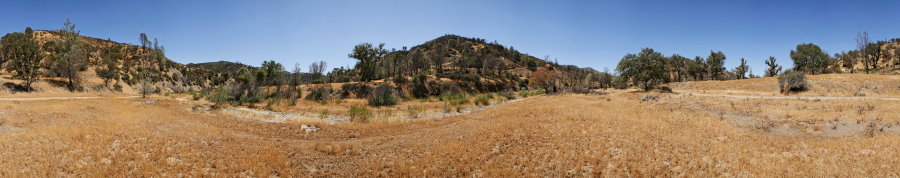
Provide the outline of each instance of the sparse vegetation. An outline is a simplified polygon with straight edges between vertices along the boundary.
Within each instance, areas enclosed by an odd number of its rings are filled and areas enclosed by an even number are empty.
[[[362,106],[351,106],[349,112],[349,114],[351,122],[356,122],[365,123],[369,122],[373,115],[372,111],[367,108],[368,107]]]
[[[805,75],[803,72],[793,71],[795,70],[789,70],[778,77],[779,88],[780,88],[782,93],[805,91],[807,89],[807,85]]]
[[[407,106],[407,108],[406,110],[409,116],[413,118],[419,118],[426,110],[426,108],[422,106]]]
[[[442,94],[440,97],[440,101],[444,102],[447,107],[451,107],[455,108],[457,112],[461,110],[462,105],[470,102],[469,98],[464,94],[462,93],[458,93],[449,92]]]
[[[774,56],[765,61],[767,78],[756,77],[743,57],[737,66],[724,66],[726,58],[722,51],[710,51],[709,56],[689,58],[678,54],[666,55],[650,48],[623,57],[613,72],[562,64],[548,56],[541,59],[485,39],[446,35],[410,48],[386,49],[384,44],[357,44],[348,55],[358,63],[327,70],[325,60],[313,62],[304,74],[297,62],[289,72],[277,60],[266,60],[257,67],[236,62],[220,62],[183,65],[168,59],[159,41],[141,33],[138,46],[82,36],[69,20],[63,30],[13,32],[0,40],[0,66],[9,72],[0,74],[0,165],[1,177],[141,177],[145,176],[212,177],[639,177],[644,176],[702,177],[886,177],[898,175],[900,113],[898,77],[890,75],[826,74],[853,70],[862,61],[867,73],[894,73],[900,67],[900,39],[871,42],[866,32],[860,33],[857,50],[830,56],[812,43],[798,45],[790,54],[796,67],[783,73]],[[777,96],[781,93],[802,92],[793,96]],[[136,92],[149,99],[134,99]],[[110,83],[115,90],[124,93],[109,93]],[[504,102],[548,93],[530,99]],[[724,81],[703,80],[753,79]]]
[[[388,176],[456,175],[453,170],[479,169],[487,177],[527,173],[555,176],[576,175],[626,176],[631,175],[753,175],[766,177],[836,175],[893,175],[899,166],[893,163],[896,135],[887,125],[898,121],[897,113],[887,112],[898,108],[894,101],[832,100],[811,101],[804,99],[759,99],[777,88],[774,78],[765,78],[769,83],[752,80],[690,82],[678,89],[688,93],[725,94],[737,91],[751,95],[752,99],[715,96],[638,93],[620,90],[608,90],[608,95],[553,95],[504,104],[488,110],[413,122],[380,123],[381,116],[388,108],[376,110],[365,106],[319,107],[309,113],[321,113],[327,107],[334,117],[347,117],[354,113],[370,113],[367,124],[347,123],[326,124],[308,121],[282,123],[268,119],[274,115],[264,114],[258,118],[227,114],[233,110],[189,110],[191,103],[162,99],[153,104],[134,104],[135,99],[106,99],[0,102],[5,117],[0,119],[0,142],[7,143],[0,150],[0,173],[13,176],[20,174],[54,174],[61,170],[71,170],[65,175],[141,175],[149,172],[161,174],[193,173],[185,170],[208,170],[195,173],[200,176],[232,176],[249,175],[263,177],[278,175],[355,177],[382,173]],[[894,76],[876,75],[829,75],[807,75],[809,80],[823,86],[849,86],[855,93],[861,84],[880,88],[869,97],[893,97],[899,94],[891,84],[897,80]],[[439,106],[416,102],[415,108],[405,104],[395,109],[401,117],[414,116],[419,107],[434,108]],[[659,95],[656,102],[638,102],[646,95]],[[305,132],[300,124],[319,127],[317,132]],[[653,172],[640,172],[658,168],[667,159],[670,167]],[[847,172],[843,170],[872,166],[880,168]],[[575,170],[542,169],[541,166],[558,166]],[[352,166],[323,166],[337,162]],[[761,122],[740,122],[745,117]],[[812,89],[811,98],[823,91]],[[515,169],[516,165],[531,168],[523,170]],[[446,162],[450,156],[459,162]],[[534,157],[556,160],[552,163]],[[429,164],[435,167],[412,167]],[[64,114],[67,119],[54,119]],[[856,131],[847,126],[863,128]],[[489,164],[480,160],[494,160]],[[362,118],[351,121],[362,123]]]

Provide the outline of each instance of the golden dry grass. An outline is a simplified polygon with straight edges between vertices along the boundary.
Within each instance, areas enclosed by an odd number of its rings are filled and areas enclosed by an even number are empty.
[[[838,74],[823,74],[821,75],[807,75],[809,91],[796,94],[802,96],[861,96],[900,96],[900,75]],[[758,95],[780,95],[776,77],[767,77],[741,80],[717,81],[681,82],[667,84],[673,87],[673,89],[692,92],[703,92],[724,93]]]
[[[155,103],[141,104],[139,99],[102,99],[35,101],[0,101],[0,177],[37,176],[243,176],[371,176],[453,176],[517,177],[606,176],[661,176],[838,177],[863,176],[884,177],[900,175],[900,137],[888,130],[873,133],[854,133],[835,136],[814,128],[816,123],[833,120],[887,123],[898,122],[899,101],[785,100],[751,99],[699,96],[680,93],[669,94],[623,91],[617,90],[608,95],[573,95],[539,96],[468,114],[437,119],[402,122],[350,123],[323,125],[318,132],[304,133],[297,123],[270,123],[235,117],[216,111],[191,111],[191,103],[162,99]],[[659,95],[658,100],[641,101],[647,95]],[[813,132],[791,132],[780,125]],[[808,122],[809,128],[799,128],[799,122]],[[892,97],[893,91],[883,91],[883,96]]]

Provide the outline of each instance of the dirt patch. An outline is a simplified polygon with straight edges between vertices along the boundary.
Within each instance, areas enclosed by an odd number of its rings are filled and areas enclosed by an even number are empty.
[[[831,97],[824,96],[820,97],[799,96],[783,97],[763,96],[696,94],[686,93],[687,97],[669,101],[668,103],[683,106],[694,111],[710,115],[745,129],[757,131],[767,134],[782,136],[806,136],[831,138],[850,137],[870,137],[886,135],[896,136],[900,134],[900,122],[882,120],[880,115],[870,116],[862,114],[874,109],[875,105],[858,106],[854,110],[846,111],[857,116],[844,114],[840,117],[832,119],[801,119],[796,116],[762,110],[742,109],[750,100],[756,101],[763,100],[796,100],[794,101],[780,101],[789,103],[816,102],[834,102],[831,100],[878,100],[888,102],[895,102],[891,99],[879,98]],[[834,112],[824,108],[814,108],[800,104],[789,107],[782,107],[783,110],[808,110],[824,112]],[[703,102],[707,99],[692,99],[693,96],[720,98],[730,98],[723,100],[719,99],[714,102]],[[861,119],[851,119],[846,117],[864,117]],[[720,104],[727,100],[730,106]],[[866,117],[876,117],[873,119],[866,119]]]
[[[0,125],[0,134],[8,133],[18,131],[24,130],[24,129],[16,127]]]

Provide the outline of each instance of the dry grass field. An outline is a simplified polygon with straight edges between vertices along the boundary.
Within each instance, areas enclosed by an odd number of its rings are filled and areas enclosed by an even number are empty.
[[[154,100],[135,98],[117,98],[17,101],[0,101],[0,177],[115,176],[205,176],[228,177],[356,176],[537,177],[641,176],[742,177],[900,177],[900,99],[900,78],[895,76],[861,75],[815,75],[810,77],[811,91],[785,97],[778,93],[774,78],[727,81],[673,83],[674,93],[649,93],[627,90],[609,90],[607,95],[557,95],[537,96],[462,115],[400,122],[348,123],[329,124],[305,121],[274,123],[230,115],[221,110],[202,111],[191,109],[197,102],[159,97]],[[310,103],[303,103],[287,112],[315,112],[319,108],[305,109]],[[317,132],[305,133],[300,124],[313,124],[321,127]]]

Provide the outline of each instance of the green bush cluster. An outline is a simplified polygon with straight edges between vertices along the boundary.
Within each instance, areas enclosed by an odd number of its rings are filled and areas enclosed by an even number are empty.
[[[475,104],[479,105],[480,106],[485,106],[490,104],[490,100],[494,98],[494,97],[492,94],[488,93],[489,94],[480,95],[475,97],[474,100]]]
[[[365,106],[351,106],[349,113],[351,121],[352,122],[359,122],[364,123],[369,122],[371,118],[373,115],[372,111],[370,110]]]
[[[545,94],[547,90],[543,89],[525,90],[523,89],[518,92],[518,95],[524,98],[527,97],[532,96]]]
[[[440,100],[447,103],[451,105],[457,106],[465,104],[469,102],[469,101],[465,94],[461,93],[451,93],[447,92],[449,93],[445,93],[440,96]]]
[[[381,84],[374,90],[371,96],[368,101],[369,105],[374,106],[388,106],[397,104],[399,98],[397,97],[393,87],[387,84]]]
[[[345,98],[353,97],[360,98],[366,98],[370,97],[371,93],[373,92],[373,88],[361,83],[350,83],[346,84],[341,85],[342,92],[342,96]]]
[[[516,97],[514,93],[510,91],[503,91],[498,93],[499,96],[503,97],[508,100],[516,99]]]
[[[326,103],[329,101],[328,100],[332,99],[332,93],[335,91],[328,85],[320,85],[310,89],[310,93],[304,97],[308,100],[318,101],[321,103]]]
[[[782,93],[805,91],[807,89],[807,85],[804,73],[798,71],[790,70],[785,72],[780,76],[778,78],[779,87]]]

